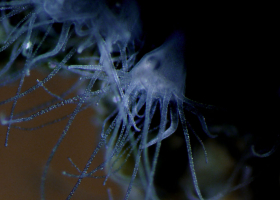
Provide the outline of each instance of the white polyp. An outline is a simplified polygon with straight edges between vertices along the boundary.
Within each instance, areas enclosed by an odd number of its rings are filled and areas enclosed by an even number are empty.
[[[164,90],[170,90],[177,94],[184,94],[186,74],[186,69],[184,61],[184,50],[183,46],[184,42],[184,38],[179,34],[174,34],[167,42],[160,47],[145,55],[139,62],[132,71],[132,80],[137,80],[141,85],[147,89],[154,86],[155,93],[163,95]]]

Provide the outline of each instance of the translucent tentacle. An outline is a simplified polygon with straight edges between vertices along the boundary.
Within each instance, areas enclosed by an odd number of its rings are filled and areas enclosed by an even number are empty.
[[[170,109],[171,121],[170,127],[165,131],[164,132],[162,135],[162,136],[156,138],[151,140],[145,147],[146,148],[153,145],[154,144],[156,144],[161,138],[162,140],[170,136],[171,135],[177,130],[179,122],[178,115],[178,113],[176,109],[171,107]]]
[[[0,2],[0,6],[21,6],[26,4],[31,3],[31,0],[23,2],[25,1],[21,0],[14,0],[16,1],[11,1],[7,2],[9,1]]]
[[[40,189],[41,187],[41,199],[44,200],[45,198],[45,185],[46,177],[49,167],[54,155],[67,133],[72,123],[76,116],[80,111],[81,108],[84,103],[87,96],[94,84],[96,80],[97,79],[92,79],[88,85],[85,91],[83,96],[80,100],[78,104],[73,112],[70,117],[61,135],[56,144],[53,148],[45,166],[42,177],[41,182]],[[81,181],[81,179],[79,179],[77,183],[73,189],[72,190],[67,199],[70,199],[73,195],[74,193]],[[87,163],[87,165],[83,171],[82,175],[86,172],[91,162],[89,163]]]
[[[149,175],[149,181],[146,193],[146,195],[145,199],[148,200],[150,197],[151,188],[153,188],[153,184],[154,176],[158,158],[161,145],[161,140],[162,142],[165,132],[166,132],[165,129],[167,121],[167,116],[168,106],[171,96],[166,94],[165,94],[163,98],[163,101],[161,105],[161,119],[160,124],[159,137],[157,142],[156,149],[154,154],[154,158],[153,158],[151,171]]]
[[[61,49],[67,40],[67,38],[70,28],[71,24],[72,23],[68,22],[63,23],[63,24],[61,32],[60,37],[56,46],[53,50],[44,54],[38,56],[31,61],[29,65],[30,66],[34,65],[37,62],[42,60],[53,56],[57,54]]]
[[[193,134],[194,134],[201,145],[203,149],[205,158],[205,162],[208,163],[208,157],[207,152],[205,146],[203,142],[200,138],[196,133],[192,127],[191,126],[189,122],[187,122],[188,127],[190,128]]]
[[[254,155],[261,158],[267,157],[274,153],[277,147],[275,144],[272,148],[272,149],[265,153],[259,153],[255,150],[255,146],[253,144],[251,147],[251,150],[253,154]]]
[[[140,144],[137,152],[135,164],[134,168],[130,181],[126,194],[124,200],[128,200],[132,187],[132,185],[136,177],[139,167],[141,159],[142,149]]]
[[[125,164],[132,153],[132,152],[135,148],[140,140],[140,134],[136,140],[131,142],[131,144],[121,153],[123,154],[118,155],[118,156],[111,165],[110,170],[109,168],[108,173],[105,180],[104,181],[103,185],[105,185],[106,182],[110,175],[118,172],[124,165]],[[124,155],[128,150],[129,150],[129,151],[126,156],[126,157],[123,162],[117,169],[113,170],[114,165],[119,161],[119,159],[123,157]]]
[[[8,120],[1,120],[1,122],[3,125],[17,123],[22,122],[29,121],[39,116],[49,112],[55,109],[65,105],[74,103],[74,102],[79,100],[80,98],[77,96],[74,97],[69,99],[67,99],[62,101],[45,109],[42,110],[28,117],[16,119]]]
[[[20,54],[22,52],[23,48],[23,44],[17,49],[18,45],[15,45],[13,51],[7,64],[2,68],[0,72],[0,76],[1,76],[9,70],[16,59]],[[17,50],[15,50],[16,48]]]
[[[25,65],[24,68],[23,72],[22,70],[22,75],[17,91],[16,95],[18,96],[20,94],[21,90],[24,80],[25,76],[30,73],[27,65]],[[26,39],[27,41],[31,37],[32,29],[33,26],[36,18],[36,16],[33,12],[29,25],[30,30],[28,32]],[[14,102],[13,103],[10,116],[9,121],[12,121],[13,119],[14,112],[18,99],[19,98],[15,98]],[[5,146],[8,146],[8,140],[11,127],[11,122],[9,122],[8,125],[6,135],[5,142]],[[30,52],[28,56],[31,56]]]
[[[146,101],[146,95],[142,94],[140,97],[140,98],[137,103],[134,107],[133,114],[132,112],[133,116],[136,116],[140,118],[143,118],[145,114],[140,115],[139,112],[140,110],[144,105]]]
[[[23,11],[28,7],[26,6],[22,6],[20,7],[19,7],[13,10],[7,14],[2,16],[1,18],[0,16],[0,22],[5,19],[13,16]]]
[[[119,94],[116,95],[120,95],[121,99],[125,98],[124,97],[124,93],[117,73],[115,68],[114,67],[112,59],[110,55],[110,51],[108,50],[108,46],[107,44],[98,33],[98,43],[97,43],[100,49],[101,55],[101,62],[104,67],[105,70],[109,77],[113,77],[112,78],[116,85],[116,88]],[[130,111],[128,110],[125,111],[128,113],[129,119],[136,131],[140,131],[140,130],[137,126]]]
[[[66,115],[62,117],[51,121],[43,124],[36,127],[28,128],[17,126],[12,125],[11,127],[17,129],[27,131],[31,131],[43,128],[46,126],[59,122],[66,119],[70,117],[72,115],[68,114],[70,115]]]
[[[156,105],[153,105],[153,89],[147,91],[146,104],[145,113],[145,117],[144,126],[143,130],[141,134],[143,135],[140,146],[144,151],[143,154],[144,163],[143,163],[145,175],[146,174],[150,172],[150,165],[148,153],[148,148],[143,148],[147,145],[148,135],[149,131],[151,122],[154,112],[156,108]],[[141,181],[143,182],[143,185],[145,188],[148,182],[146,180],[145,182]]]
[[[10,102],[16,100],[14,99],[20,98],[32,92],[38,88],[39,88],[41,84],[44,84],[50,80],[53,76],[57,74],[64,64],[72,57],[76,50],[74,49],[73,48],[57,66],[56,64],[56,66],[52,72],[45,78],[34,86],[30,88],[24,92],[20,93],[15,96],[4,101],[0,102],[0,105],[2,105]]]
[[[16,26],[13,27],[13,28],[7,36],[4,42],[4,43],[8,43],[7,42],[16,30],[18,30],[19,26],[25,21],[29,18],[32,13],[31,12],[29,13],[22,19],[18,22]]]
[[[189,160],[189,164],[192,176],[195,189],[200,200],[203,200],[203,198],[201,194],[201,192],[199,188],[198,183],[194,166],[193,158],[192,154],[192,150],[190,140],[189,134],[188,132],[186,120],[184,112],[183,103],[180,99],[177,99],[178,110],[180,118],[181,123],[183,128],[183,132],[184,132],[186,142],[187,150]]]
[[[94,71],[104,71],[104,67],[101,65],[70,65],[69,64],[68,69],[80,69]]]
[[[203,130],[207,135],[208,137],[213,138],[217,137],[217,135],[215,135],[211,134],[209,130],[208,129],[204,116],[193,106],[190,104],[187,105],[187,110],[188,110],[192,113],[196,115],[199,120]]]

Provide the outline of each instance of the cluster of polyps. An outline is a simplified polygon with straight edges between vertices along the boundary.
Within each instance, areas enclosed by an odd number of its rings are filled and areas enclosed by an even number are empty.
[[[45,198],[44,186],[47,172],[55,152],[66,135],[69,128],[78,113],[98,101],[102,101],[102,97],[110,92],[118,97],[116,109],[104,122],[101,134],[101,139],[83,170],[79,170],[79,175],[64,173],[69,176],[77,177],[78,181],[67,198],[70,199],[84,177],[96,177],[94,173],[105,168],[109,171],[105,177],[105,182],[111,174],[117,176],[118,172],[130,156],[134,155],[135,164],[125,198],[128,199],[133,184],[139,170],[139,180],[146,191],[145,199],[156,199],[156,192],[153,181],[162,140],[168,137],[176,131],[180,122],[183,128],[193,181],[198,197],[203,199],[199,189],[195,172],[186,118],[184,112],[190,112],[197,116],[204,131],[211,137],[203,117],[196,108],[199,104],[184,97],[186,73],[186,67],[184,61],[184,37],[182,33],[175,33],[161,46],[148,53],[136,63],[134,44],[140,34],[139,29],[140,25],[137,7],[134,1],[124,1],[111,9],[104,2],[86,0],[81,2],[77,0],[65,1],[42,0],[38,1],[24,0],[18,1],[1,2],[0,6],[3,13],[1,20],[7,36],[0,52],[12,46],[10,59],[0,72],[1,78],[1,86],[6,85],[19,79],[20,83],[15,96],[0,103],[5,104],[13,101],[13,106],[9,117],[1,120],[2,124],[8,127],[5,144],[7,147],[9,133],[13,124],[31,120],[54,109],[71,103],[76,105],[75,111],[67,116],[68,122],[57,143],[53,148],[46,164],[41,183],[42,199]],[[56,95],[43,86],[62,69],[79,75],[81,81],[88,84],[77,96],[65,100],[66,94],[74,91],[77,86],[76,84],[63,94]],[[18,100],[40,87],[43,87],[54,99],[51,106],[47,103],[37,112],[27,117],[16,117],[14,110]],[[53,70],[48,76],[29,89],[23,92],[21,90],[25,77],[29,75],[31,69],[45,62],[50,62]],[[74,56],[76,52],[81,53],[86,50],[90,52],[96,46],[99,52],[93,54],[91,61],[98,60],[98,64],[90,65],[79,64],[66,66],[66,62]],[[105,161],[93,171],[88,171],[92,161],[103,145],[107,147]],[[13,72],[13,65],[20,55],[26,58],[25,64],[21,70]],[[157,108],[160,112],[160,123],[153,126],[153,131],[158,133],[151,139],[151,124]],[[15,25],[10,24],[9,19],[20,13],[24,13],[24,18]],[[69,49],[71,49],[60,63],[56,63],[52,58]],[[148,158],[148,148],[153,145],[157,145],[151,164]],[[102,86],[99,90],[91,91],[97,80],[103,82]],[[58,37],[58,40],[52,47],[48,41],[48,37]],[[54,27],[55,23],[61,26],[60,33]],[[118,51],[120,56],[116,57],[111,56]],[[41,50],[46,45],[49,50],[45,51]],[[124,156],[121,166],[117,164]],[[121,63],[122,68],[115,67]]]

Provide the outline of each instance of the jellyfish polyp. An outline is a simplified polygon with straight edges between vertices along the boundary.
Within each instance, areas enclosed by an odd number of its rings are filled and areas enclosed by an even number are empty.
[[[203,199],[199,189],[194,167],[191,145],[187,127],[187,123],[184,112],[186,111],[195,114],[198,118],[204,131],[212,137],[208,130],[203,116],[197,111],[196,106],[198,104],[184,97],[186,73],[186,67],[184,61],[184,37],[182,33],[175,33],[160,47],[145,55],[127,75],[128,80],[122,81],[128,83],[124,87],[125,93],[121,103],[121,117],[123,121],[127,121],[133,128],[134,124],[130,120],[132,114],[132,119],[135,119],[141,109],[145,108],[145,114],[142,115],[143,120],[143,124],[140,131],[141,137],[137,157],[136,155],[135,174],[139,164],[137,161],[142,153],[144,161],[143,168],[146,174],[146,199],[150,199],[155,193],[153,185],[153,179],[162,140],[167,138],[178,129],[179,120],[183,128],[189,160],[189,164],[196,192],[199,198]],[[160,120],[157,134],[155,138],[149,139],[150,127],[153,118],[158,105],[160,110]],[[157,145],[152,163],[150,164],[148,160],[147,151],[151,145]],[[114,147],[117,149],[122,147],[118,146]],[[106,155],[111,155],[110,153]]]
[[[135,2],[127,0],[122,1],[122,10],[117,5],[113,10],[103,1],[92,1],[86,0],[81,3],[77,0],[66,1],[62,0],[25,0],[21,1],[4,1],[0,2],[4,30],[8,36],[0,49],[0,53],[11,47],[12,51],[9,60],[0,71],[0,86],[5,86],[12,82],[20,80],[17,92],[15,96],[1,102],[0,105],[14,102],[9,117],[1,119],[2,125],[8,126],[5,145],[8,146],[8,137],[13,124],[28,121],[67,104],[76,104],[75,110],[67,116],[68,122],[56,144],[53,148],[44,168],[41,185],[41,199],[45,199],[44,187],[48,170],[53,157],[77,114],[95,102],[101,101],[104,96],[109,95],[117,97],[116,108],[104,121],[99,142],[88,161],[83,170],[78,170],[78,175],[63,173],[66,175],[78,178],[77,182],[67,199],[70,199],[84,177],[97,177],[95,172],[106,169],[105,182],[110,177],[120,180],[123,184],[129,182],[126,194],[124,199],[128,199],[133,185],[141,185],[145,191],[145,199],[157,199],[157,194],[153,181],[162,142],[173,134],[181,124],[185,138],[190,168],[196,192],[199,199],[203,199],[198,184],[194,167],[191,145],[185,112],[189,112],[197,117],[205,133],[212,137],[208,130],[204,118],[199,112],[197,107],[202,105],[185,97],[186,67],[184,55],[185,51],[185,42],[184,33],[176,32],[161,46],[146,54],[136,63],[136,52],[134,43],[140,35],[138,18],[139,12]],[[44,108],[27,117],[19,117],[14,113],[17,101],[40,87],[53,96],[56,101],[47,103]],[[79,88],[83,91],[71,98],[65,99],[67,94],[75,91],[72,87],[62,95],[55,95],[44,86],[48,82],[61,70],[80,75],[80,81],[87,87]],[[45,78],[26,91],[22,91],[24,80],[33,68],[41,66],[45,62],[58,63],[53,65],[53,71]],[[96,56],[99,63],[94,65],[85,65],[77,59],[73,62],[79,64],[66,66],[66,62],[84,51],[88,50],[87,54]],[[89,171],[89,167],[96,155],[103,146],[106,150],[105,159],[96,169]],[[135,164],[130,178],[122,176],[120,171],[130,157],[133,157]],[[24,65],[19,71],[13,72],[12,64],[21,59],[25,59]],[[23,19],[14,25],[8,19],[17,14],[24,15]],[[151,146],[155,146],[155,152],[151,161],[148,157],[148,152]],[[101,87],[93,92],[96,81],[103,82]],[[65,55],[60,63],[56,61],[58,56]],[[97,53],[92,53],[91,49],[97,49]],[[51,39],[47,37],[56,38],[55,42]],[[158,120],[154,120],[158,112]],[[117,58],[112,55],[117,52]]]
[[[196,116],[200,122],[202,128],[207,135],[213,137],[209,132],[204,118],[196,107],[202,105],[185,97],[186,66],[184,60],[184,53],[185,41],[184,34],[180,32],[176,32],[161,46],[143,56],[137,64],[130,70],[110,68],[110,66],[104,66],[100,67],[92,66],[69,66],[70,70],[74,68],[79,69],[95,71],[103,71],[107,73],[106,81],[113,86],[110,88],[119,96],[117,104],[117,108],[104,122],[100,142],[89,160],[89,165],[102,145],[106,145],[106,151],[105,162],[91,172],[87,172],[88,166],[78,177],[81,179],[85,177],[94,177],[96,171],[107,168],[105,183],[109,176],[121,182],[130,182],[126,194],[125,199],[128,199],[133,183],[141,184],[145,192],[145,199],[157,199],[156,189],[153,184],[154,176],[162,140],[166,139],[176,131],[180,122],[183,128],[189,160],[189,164],[196,192],[200,200],[203,199],[198,184],[194,167],[191,144],[187,124],[187,120],[185,116],[185,112],[190,112]],[[131,175],[130,181],[128,177],[123,177],[118,173],[131,155],[134,155],[134,169]],[[156,149],[151,163],[148,157],[148,150],[152,145],[156,145]],[[160,114],[159,121],[156,125],[152,123],[158,111]],[[106,43],[100,45],[103,50],[104,57],[108,56],[109,52],[106,53]],[[113,65],[109,62],[103,62],[102,65]],[[107,124],[111,120],[109,128]]]
[[[21,92],[25,77],[29,76],[31,70],[49,62],[56,60],[58,56],[62,56],[71,51],[71,56],[65,56],[66,61],[77,52],[81,53],[86,49],[91,52],[98,40],[106,39],[107,47],[112,52],[112,45],[118,43],[125,55],[125,49],[129,43],[133,42],[139,32],[135,31],[135,35],[130,34],[134,28],[138,27],[138,11],[134,1],[123,1],[118,13],[113,12],[108,6],[106,1],[79,1],[75,0],[67,1],[61,0],[57,1],[51,0],[24,0],[20,1],[0,1],[1,15],[0,22],[3,22],[3,33],[5,32],[6,38],[2,40],[3,44],[0,48],[0,53],[12,47],[10,58],[9,56],[7,63],[0,69],[0,86],[5,86],[18,80],[20,80],[17,93],[14,97],[9,100],[0,102],[0,105],[13,101],[13,106],[9,120],[3,120],[4,124],[8,123],[8,128],[5,145],[8,146],[8,138],[15,108],[18,100],[28,93]],[[53,72],[49,74],[49,78],[44,84],[50,80],[63,66],[59,65]],[[19,60],[24,63],[20,69],[14,70],[14,65]],[[39,83],[27,92],[32,92],[43,84]]]

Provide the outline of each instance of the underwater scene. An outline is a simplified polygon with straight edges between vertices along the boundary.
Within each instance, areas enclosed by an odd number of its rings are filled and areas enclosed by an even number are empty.
[[[145,200],[234,200],[279,199],[280,182],[279,146],[280,98],[280,86],[277,67],[272,58],[277,54],[270,46],[273,42],[273,13],[265,14],[265,5],[252,5],[208,2],[140,0],[0,0],[0,192],[0,199],[44,199]]]

